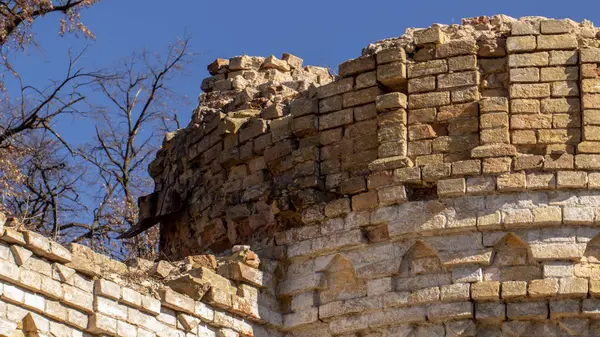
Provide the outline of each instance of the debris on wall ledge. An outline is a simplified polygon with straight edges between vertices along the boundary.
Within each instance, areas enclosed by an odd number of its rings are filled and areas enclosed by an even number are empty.
[[[600,129],[593,116],[600,100],[595,88],[600,44],[593,23],[530,17],[515,19],[503,15],[464,19],[461,25],[437,25],[424,29],[409,29],[402,37],[376,42],[367,48],[360,57],[341,63],[335,79],[325,68],[302,66],[302,60],[287,53],[282,58],[239,56],[228,60],[218,59],[208,66],[212,76],[204,81],[199,105],[189,126],[168,137],[149,170],[156,183],[155,193],[140,200],[142,221],[136,232],[161,223],[161,249],[164,255],[179,258],[208,251],[219,252],[238,244],[252,243],[271,248],[275,233],[321,221],[342,213],[375,209],[388,205],[435,198],[544,189],[596,188],[600,163],[596,131]],[[584,174],[586,183],[568,182],[570,176]]]
[[[263,271],[270,263],[259,259],[248,247],[236,246],[229,255],[221,257],[209,255],[189,256],[183,261],[171,263],[164,261],[154,263],[140,258],[131,262],[129,266],[97,253],[82,245],[73,244],[70,250],[36,233],[4,227],[5,217],[1,214],[0,229],[0,336],[18,336],[18,331],[44,336],[162,336],[166,337],[179,336],[277,336],[277,327],[282,325],[282,317],[274,295],[272,273]]]

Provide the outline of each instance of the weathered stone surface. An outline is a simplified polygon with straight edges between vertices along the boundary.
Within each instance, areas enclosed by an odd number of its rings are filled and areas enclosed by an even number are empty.
[[[244,56],[214,63],[190,126],[167,137],[150,170],[156,185],[156,193],[142,199],[142,218],[161,224],[160,263],[130,263],[128,267],[76,245],[72,252],[0,220],[0,313],[0,329],[15,327],[2,321],[20,322],[28,311],[47,320],[39,335],[73,336],[85,333],[119,336],[281,336],[295,337],[334,336],[529,336],[596,335],[598,309],[600,189],[600,94],[596,30],[589,24],[529,17],[518,20],[499,16],[464,19],[463,24],[408,31],[404,37],[370,44],[359,58],[342,63],[337,81],[322,67],[302,66],[302,60],[288,54],[279,59]]]

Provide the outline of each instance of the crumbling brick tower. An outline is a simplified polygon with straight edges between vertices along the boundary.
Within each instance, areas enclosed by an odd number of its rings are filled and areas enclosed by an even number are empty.
[[[435,25],[428,29],[408,30],[404,36],[368,45],[360,57],[340,64],[338,77],[332,77],[326,69],[302,65],[301,59],[285,53],[282,59],[241,56],[209,65],[212,76],[203,82],[199,106],[189,126],[168,137],[149,170],[156,183],[156,192],[141,200],[142,220],[132,234],[160,222],[162,255],[175,260],[191,254],[225,251],[237,244],[249,244],[262,258],[276,261],[277,291],[283,317],[279,330],[295,336],[600,336],[600,227],[600,55],[598,31],[591,23],[530,17],[517,20],[504,16],[464,19],[462,25]]]

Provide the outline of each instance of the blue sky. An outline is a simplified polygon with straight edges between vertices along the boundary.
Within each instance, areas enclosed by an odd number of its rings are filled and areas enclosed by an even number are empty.
[[[569,17],[578,21],[586,18],[600,24],[600,4],[596,1],[569,1],[567,7],[565,1],[517,1],[513,0],[493,1],[397,1],[329,1],[325,0],[283,1],[252,1],[232,0],[226,1],[180,0],[163,1],[151,0],[102,0],[97,5],[83,12],[82,19],[98,38],[94,41],[71,36],[58,37],[58,16],[49,16],[34,24],[39,48],[30,48],[25,54],[19,53],[15,62],[29,83],[42,84],[64,70],[66,53],[69,48],[79,50],[87,45],[89,49],[82,64],[88,68],[109,67],[135,50],[161,51],[174,38],[187,32],[192,38],[191,50],[198,54],[185,76],[171,84],[175,91],[190,98],[190,106],[182,108],[179,115],[183,125],[187,125],[203,78],[208,76],[205,66],[217,57],[230,57],[241,54],[266,56],[273,54],[280,56],[282,52],[290,52],[304,59],[306,64],[336,67],[344,60],[358,56],[365,45],[379,39],[401,35],[407,27],[426,27],[433,23],[459,23],[461,18],[502,13],[515,17],[536,15],[560,18]],[[65,127],[61,129],[66,137],[76,142],[85,140],[89,132],[89,122],[77,121],[79,128]]]

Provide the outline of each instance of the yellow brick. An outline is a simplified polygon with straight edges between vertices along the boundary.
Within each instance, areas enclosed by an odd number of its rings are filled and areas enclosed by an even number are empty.
[[[500,281],[485,281],[483,282],[476,282],[471,285],[471,296],[473,300],[491,300],[499,298],[500,288]]]

